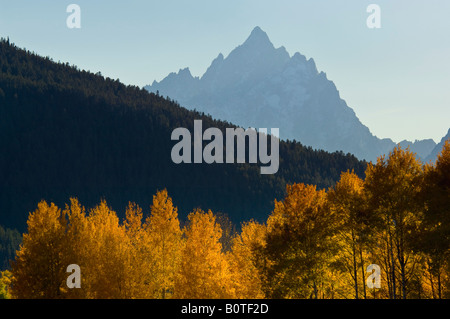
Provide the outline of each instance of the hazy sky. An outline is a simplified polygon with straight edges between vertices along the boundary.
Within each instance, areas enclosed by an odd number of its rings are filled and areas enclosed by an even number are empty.
[[[342,97],[377,137],[389,137],[396,141],[432,138],[438,143],[450,127],[450,1],[446,0],[311,0],[307,1],[295,0],[229,0],[225,1],[203,0],[129,0],[125,1],[85,0],[62,1],[58,0],[0,0],[0,36],[7,37],[18,46],[61,61],[120,80],[125,83],[141,86],[148,84],[184,67],[189,67],[194,76],[201,76],[214,58],[220,53],[226,55],[245,40],[255,26],[260,26],[269,36],[275,47],[284,46],[292,56],[296,51],[314,59],[319,70],[325,72],[330,80],[334,81]],[[68,29],[66,7],[73,2],[81,7],[81,29]],[[368,29],[366,7],[373,2],[381,7],[381,29]]]

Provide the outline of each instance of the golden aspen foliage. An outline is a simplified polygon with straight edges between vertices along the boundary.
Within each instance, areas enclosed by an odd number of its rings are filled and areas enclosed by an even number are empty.
[[[86,280],[89,280],[90,294],[92,298],[106,299],[115,298],[130,298],[128,279],[128,260],[130,243],[123,227],[120,227],[118,218],[115,212],[108,207],[106,201],[102,200],[100,204],[90,211],[88,218],[88,223],[87,228],[90,235],[88,254],[88,258],[89,263],[82,274],[88,276]]]
[[[438,157],[436,165],[437,166],[439,170],[441,170],[442,174],[448,178],[449,178],[450,172],[450,140],[446,140],[444,144],[442,151],[438,154]]]
[[[425,166],[424,181],[421,194],[425,205],[423,224],[421,228],[419,250],[425,254],[426,284],[430,298],[450,298],[450,140],[447,140],[442,150],[434,164],[428,164]]]
[[[61,290],[66,283],[66,276],[62,253],[64,246],[64,240],[66,227],[64,219],[60,209],[52,202],[49,206],[46,201],[41,201],[35,211],[29,215],[27,223],[29,232],[23,235],[23,241],[12,265],[11,295],[15,298],[23,299],[40,298],[52,298],[50,299],[62,298],[62,292]]]
[[[379,157],[375,165],[370,163],[366,171],[365,188],[370,209],[380,222],[373,225],[372,231],[378,235],[378,245],[382,249],[378,251],[379,258],[385,260],[389,298],[407,298],[408,294],[413,291],[408,285],[414,276],[415,265],[420,261],[421,256],[414,253],[414,248],[417,232],[421,224],[423,209],[420,203],[419,194],[423,179],[423,165],[409,149],[404,150],[398,145],[389,155],[387,159],[383,156]]]
[[[210,210],[206,213],[198,209],[189,214],[188,218],[189,222],[184,231],[186,238],[186,242],[182,253],[181,263],[175,285],[175,298],[204,299],[233,298],[234,294],[231,283],[230,274],[220,241],[222,235],[222,231],[219,224],[215,222],[215,217]]]
[[[264,289],[267,296],[274,298],[319,298],[321,285],[325,279],[325,271],[328,266],[328,257],[333,254],[332,229],[334,215],[328,210],[325,191],[316,189],[313,185],[296,184],[287,186],[286,193],[283,203],[276,202],[274,210],[268,219],[267,244],[265,250],[267,261],[265,269]]]
[[[227,216],[197,209],[188,215],[187,225],[181,230],[177,208],[165,189],[154,194],[149,216],[144,217],[142,209],[136,203],[128,203],[123,223],[105,201],[88,211],[73,197],[62,211],[55,204],[39,203],[36,210],[29,215],[27,232],[12,264],[11,273],[3,272],[0,281],[0,296],[8,298],[188,298],[192,299],[245,298],[450,298],[450,142],[448,140],[435,163],[422,164],[408,149],[395,148],[388,156],[380,156],[375,164],[369,162],[364,181],[352,171],[343,172],[339,181],[327,191],[317,189],[315,185],[295,184],[286,186],[286,195],[281,201],[275,200],[274,207],[265,224],[252,221],[242,223],[238,234]],[[370,264],[377,264],[381,270],[381,288],[368,288],[366,268]],[[81,288],[69,288],[66,281],[70,274],[66,270],[71,263],[80,266]]]
[[[72,264],[79,265],[82,271],[81,280],[81,289],[69,289],[64,286],[65,298],[90,298],[90,276],[95,276],[95,273],[89,271],[89,266],[91,262],[90,258],[90,247],[91,235],[88,228],[86,210],[79,202],[77,198],[70,198],[70,205],[66,205],[63,213],[67,220],[67,227],[63,251],[64,257],[64,266],[66,267]],[[66,277],[69,275],[67,272]]]
[[[260,299],[265,297],[262,289],[261,274],[261,269],[264,261],[260,251],[265,248],[266,230],[266,226],[255,221],[244,222],[241,228],[241,233],[234,237],[232,241],[232,247],[231,252],[227,254],[232,275],[236,298],[247,299]]]
[[[137,245],[142,231],[143,221],[143,213],[141,208],[135,203],[129,202],[127,209],[126,207],[125,219],[123,223],[127,233],[132,241],[133,245]]]
[[[232,221],[230,219],[228,215],[223,213],[215,213],[216,221],[220,226],[222,230],[222,236],[220,240],[220,241],[222,245],[222,250],[223,252],[227,252],[231,251],[232,243],[232,242],[234,238],[237,234],[236,228]]]
[[[336,220],[335,226],[337,230],[334,240],[339,246],[339,253],[336,257],[330,268],[340,270],[336,277],[335,283],[340,285],[340,289],[336,293],[343,297],[352,297],[356,299],[367,297],[366,286],[366,268],[371,262],[366,261],[367,255],[369,249],[370,233],[369,229],[370,219],[370,215],[365,205],[364,192],[364,181],[353,172],[348,171],[341,174],[340,179],[333,188],[328,191],[327,196],[330,208],[338,218]],[[349,285],[342,282],[353,282],[353,292],[350,294],[344,287]]]
[[[156,289],[156,282],[150,280],[153,274],[151,272],[152,256],[148,246],[148,233],[144,230],[142,209],[136,203],[129,203],[128,207],[127,207],[123,226],[130,245],[126,263],[128,271],[127,290],[131,298],[136,298],[140,299],[149,298],[153,298],[153,293]]]
[[[442,283],[440,298],[450,299],[450,140],[447,140],[445,143],[436,163],[436,169],[438,177],[436,183],[436,185],[440,188],[439,195],[436,196],[437,199],[440,213],[437,218],[441,218],[438,231],[442,236],[440,241],[442,245],[440,248],[441,254],[443,256],[442,267],[442,278],[438,278]]]
[[[11,299],[10,289],[11,285],[12,274],[9,270],[5,270],[0,272],[0,299]]]
[[[173,293],[175,275],[179,266],[181,257],[182,241],[180,225],[177,210],[168,194],[167,190],[159,191],[153,197],[153,202],[151,206],[151,215],[146,219],[145,228],[148,238],[147,244],[149,249],[151,263],[149,267],[153,275],[151,279],[155,284],[154,298],[169,298]]]

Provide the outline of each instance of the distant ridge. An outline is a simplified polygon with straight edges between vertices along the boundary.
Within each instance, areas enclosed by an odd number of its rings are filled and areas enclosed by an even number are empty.
[[[172,73],[159,82],[154,81],[151,85],[144,87],[151,92],[157,92],[170,97],[189,109],[194,109],[210,114],[215,118],[228,121],[244,127],[280,127],[280,139],[296,140],[307,146],[332,152],[337,151],[354,154],[357,158],[373,161],[379,156],[392,150],[397,145],[390,139],[381,139],[374,136],[366,126],[362,124],[354,112],[340,96],[335,84],[329,80],[324,72],[319,72],[313,59],[308,59],[298,52],[290,56],[284,47],[275,48],[266,33],[259,27],[255,27],[245,42],[237,47],[225,58],[221,52],[201,77],[193,77],[188,68],[183,69],[176,73]],[[432,139],[412,142],[402,141],[401,146],[408,146],[422,158],[426,157],[436,144]]]
[[[431,152],[426,158],[425,161],[428,162],[434,162],[437,160],[438,154],[442,151],[444,144],[447,140],[450,140],[450,128],[447,133],[435,147]]]
[[[234,124],[215,120],[201,113],[187,110],[174,102],[135,86],[127,86],[116,80],[72,67],[67,63],[57,63],[17,47],[3,39],[0,43],[0,150],[0,226],[25,231],[27,214],[35,210],[39,201],[43,199],[63,207],[70,197],[77,197],[88,208],[98,204],[103,198],[122,218],[129,201],[135,201],[147,214],[155,191],[166,188],[178,209],[182,219],[195,208],[209,209],[226,214],[238,227],[240,222],[252,219],[264,221],[273,208],[273,201],[284,196],[286,183],[301,182],[324,188],[332,186],[339,178],[341,172],[354,169],[358,175],[363,176],[367,164],[350,155],[313,150],[298,143],[280,142],[280,168],[276,175],[261,175],[259,165],[239,164],[174,164],[171,159],[171,150],[175,142],[171,141],[171,132],[178,127],[184,127],[192,131],[195,119],[202,119],[203,128],[216,127],[223,131]]]

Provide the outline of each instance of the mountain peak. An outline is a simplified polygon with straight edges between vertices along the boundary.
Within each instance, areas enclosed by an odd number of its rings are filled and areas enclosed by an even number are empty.
[[[264,45],[269,45],[273,47],[273,45],[270,40],[267,34],[258,26],[256,26],[252,31],[250,35],[247,39],[244,44],[251,45],[251,44]]]
[[[181,75],[192,76],[190,71],[189,67],[185,67],[187,68],[181,69],[179,70],[178,74]]]
[[[450,128],[447,133],[441,140],[439,144],[437,144],[430,154],[426,159],[426,162],[433,161],[431,162],[435,162],[438,157],[438,156],[442,151],[444,145],[446,141],[446,140],[450,140]]]
[[[253,35],[257,36],[260,35],[264,35],[268,36],[267,35],[259,26],[258,26],[254,27],[254,28],[251,33],[251,37]]]
[[[291,57],[284,47],[275,48],[268,36],[258,25],[251,32],[245,42],[233,49],[225,59],[221,54],[214,60],[199,81],[191,84],[183,79],[176,81],[165,81],[164,85],[153,86],[149,88],[153,93],[157,90],[179,101],[181,105],[204,112],[212,116],[243,127],[283,127],[283,138],[301,141],[303,145],[332,152],[339,150],[354,154],[359,158],[375,161],[378,156],[386,153],[394,147],[395,143],[388,139],[382,140],[374,136],[367,127],[362,124],[354,112],[340,96],[335,84],[329,80],[324,72],[319,73],[312,57],[308,59],[300,53],[296,53]]]

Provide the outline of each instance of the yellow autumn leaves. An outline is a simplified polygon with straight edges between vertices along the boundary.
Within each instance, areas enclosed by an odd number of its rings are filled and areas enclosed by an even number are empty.
[[[257,274],[248,267],[251,263],[251,250],[250,245],[254,242],[253,238],[261,235],[253,227],[264,227],[254,222],[245,224],[243,235],[235,238],[236,253],[224,253],[220,241],[222,230],[211,210],[206,213],[198,209],[189,214],[187,226],[181,229],[176,208],[166,190],[158,192],[153,198],[150,215],[144,220],[141,208],[132,202],[127,207],[125,220],[121,224],[115,212],[103,201],[87,214],[85,209],[75,198],[62,210],[55,206],[42,201],[28,219],[28,233],[24,234],[23,243],[12,266],[13,276],[10,289],[13,298],[213,298],[262,297]],[[67,276],[66,267],[71,264],[78,264],[81,270],[81,289],[68,289],[66,285]],[[242,277],[240,284],[236,284],[236,277]]]
[[[89,212],[74,198],[63,210],[44,201],[29,216],[27,233],[6,280],[12,298],[187,298],[191,299],[218,298],[333,298],[450,298],[450,142],[447,142],[436,163],[422,165],[409,150],[394,149],[388,157],[380,157],[376,163],[369,163],[364,180],[352,172],[344,172],[334,186],[327,190],[321,190],[312,185],[297,184],[287,185],[285,199],[274,201],[274,208],[264,225],[254,221],[242,223],[239,232],[231,236],[228,228],[213,212],[196,209],[189,214],[185,226],[181,228],[177,209],[165,189],[154,195],[149,215],[144,218],[143,209],[131,202],[122,222],[104,200]],[[66,284],[66,266],[77,263],[81,270],[81,288],[69,289]],[[367,288],[367,266],[377,264],[381,272],[381,288]],[[223,238],[230,238],[225,244]]]

